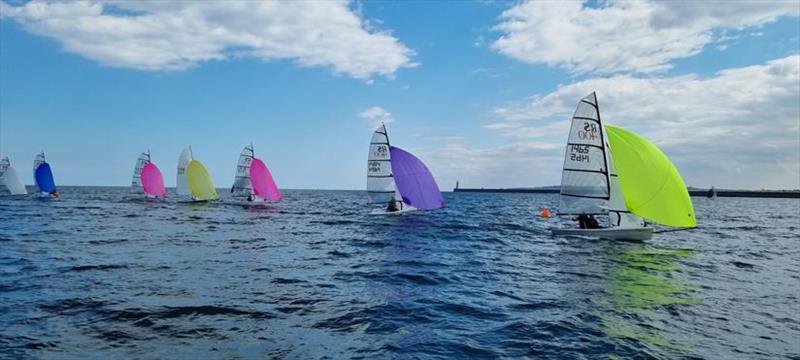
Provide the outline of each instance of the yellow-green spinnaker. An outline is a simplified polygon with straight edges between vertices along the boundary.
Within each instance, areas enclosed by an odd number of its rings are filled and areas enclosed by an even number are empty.
[[[633,213],[656,223],[677,227],[696,227],[696,221],[692,203],[686,186],[678,170],[666,155],[654,144],[642,136],[622,128],[605,125],[612,156],[624,195],[627,208]]]
[[[220,198],[216,190],[209,174],[205,167],[198,160],[191,160],[186,169],[187,173],[187,179],[193,197],[198,200],[215,200]]]

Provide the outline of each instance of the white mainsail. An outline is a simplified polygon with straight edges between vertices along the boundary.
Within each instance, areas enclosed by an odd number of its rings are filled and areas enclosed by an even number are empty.
[[[177,168],[176,187],[176,191],[178,195],[191,195],[191,192],[186,175],[186,169],[190,161],[193,159],[190,147],[186,147],[181,153],[179,159]]]
[[[8,191],[12,195],[22,195],[27,194],[27,190],[20,180],[19,175],[15,169],[11,165],[9,158],[5,156],[0,162],[0,191]]]
[[[150,155],[149,151],[141,153],[141,154],[137,160],[134,170],[132,180],[131,191],[135,193],[142,193],[144,192],[141,181],[141,176],[142,170],[146,164],[150,163]]]
[[[254,150],[252,144],[245,147],[242,151],[238,160],[234,183],[231,190],[233,196],[239,198],[243,197],[245,198],[254,194],[250,176],[250,170],[254,157]]]
[[[36,171],[38,167],[42,164],[46,162],[44,152],[38,153],[35,157],[33,165],[33,175],[35,183],[35,184],[39,189],[41,188],[39,185],[36,175]]]
[[[566,148],[561,184],[559,213],[564,215],[581,214],[604,214],[608,212],[611,191],[608,173],[608,158],[606,150],[606,143],[595,92],[580,101],[573,116]]]
[[[374,133],[371,139],[368,158],[367,175],[367,190],[371,203],[375,203],[388,204],[393,198],[398,199],[400,194],[396,194],[396,188],[394,179],[392,175],[390,148],[387,130],[383,123]]]

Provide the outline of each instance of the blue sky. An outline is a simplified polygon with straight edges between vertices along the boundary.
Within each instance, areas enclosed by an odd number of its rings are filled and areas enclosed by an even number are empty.
[[[387,120],[392,143],[413,152],[429,165],[443,189],[451,189],[457,179],[465,186],[508,187],[558,184],[569,117],[580,97],[596,89],[605,121],[637,131],[653,140],[674,160],[688,185],[736,188],[800,188],[800,4],[793,2],[736,2],[722,10],[714,3],[418,2],[111,2],[63,3],[4,1],[0,6],[0,150],[19,169],[29,169],[35,153],[45,150],[59,183],[82,185],[127,185],[138,153],[149,148],[169,187],[174,185],[176,164],[181,148],[190,144],[219,187],[231,186],[238,154],[251,140],[283,188],[362,189],[365,183],[367,147],[374,124]],[[30,173],[22,181],[33,183]]]

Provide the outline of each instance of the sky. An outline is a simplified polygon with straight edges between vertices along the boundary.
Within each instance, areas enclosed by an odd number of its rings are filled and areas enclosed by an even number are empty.
[[[580,99],[596,90],[603,122],[638,132],[655,142],[673,161],[689,186],[727,188],[800,188],[800,1],[663,2],[631,1],[548,2],[462,1],[413,2],[331,1],[304,2],[250,1],[82,1],[58,2],[0,0],[0,156],[9,156],[28,184],[34,183],[30,169],[35,153],[45,151],[59,185],[129,185],[136,157],[147,148],[172,187],[181,148],[191,145],[196,158],[207,166],[218,188],[232,185],[239,152],[251,142],[282,188],[323,189],[364,189],[368,145],[373,129],[385,121],[392,144],[414,153],[427,164],[443,190],[450,190],[458,180],[462,187],[529,187],[559,184],[570,117]]]

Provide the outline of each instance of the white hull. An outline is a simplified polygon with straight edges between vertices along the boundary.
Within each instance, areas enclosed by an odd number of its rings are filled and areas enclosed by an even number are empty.
[[[633,240],[642,241],[650,239],[653,233],[653,229],[646,227],[644,228],[611,228],[589,229],[556,229],[552,230],[553,235],[576,236],[584,236],[595,237],[603,239],[618,240]]]
[[[404,209],[392,212],[385,211],[387,210],[385,209],[376,209],[371,212],[370,211],[370,215],[397,215],[410,212],[417,211],[418,209],[409,206],[405,206]]]

